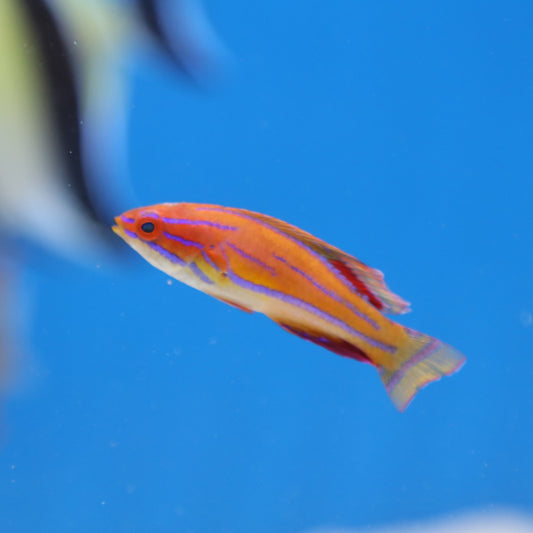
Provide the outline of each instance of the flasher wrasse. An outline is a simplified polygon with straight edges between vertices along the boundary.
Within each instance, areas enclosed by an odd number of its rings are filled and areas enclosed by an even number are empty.
[[[151,264],[180,281],[244,311],[263,313],[289,332],[338,354],[375,366],[395,406],[402,412],[420,388],[459,369],[466,359],[460,352],[438,340],[400,325],[387,318],[383,313],[401,314],[409,311],[409,304],[388,289],[381,272],[306,232],[278,219],[246,210],[205,204],[179,203],[166,203],[128,211],[115,219],[114,231]]]

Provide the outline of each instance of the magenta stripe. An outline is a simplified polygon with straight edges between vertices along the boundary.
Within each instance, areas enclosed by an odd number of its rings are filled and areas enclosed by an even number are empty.
[[[270,272],[274,275],[276,275],[275,269],[265,263],[259,259],[249,254],[243,250],[229,242],[223,243],[228,246],[233,250],[246,259],[247,259]]]
[[[125,234],[131,238],[138,239],[138,238],[137,234],[129,230],[124,228],[124,230]]]
[[[165,237],[178,242],[187,246],[192,246],[201,249],[203,249],[203,245],[197,242],[189,240],[173,234],[172,234],[165,231],[163,233]]]
[[[379,330],[380,326],[373,320],[365,314],[358,310],[354,305],[342,298],[332,291],[329,290],[314,280],[313,278],[303,271],[290,263],[284,258],[275,254],[273,254],[275,258],[282,262],[294,271],[306,279],[322,292],[350,309],[355,315],[364,320],[373,327]]]
[[[199,226],[203,226],[212,227],[217,229],[234,231],[238,229],[237,227],[225,225],[210,221],[193,220],[172,218],[162,217],[163,221],[170,224],[180,225]]]
[[[121,220],[127,223],[131,223],[130,224],[135,222],[135,219],[128,217],[124,215],[121,215]]]

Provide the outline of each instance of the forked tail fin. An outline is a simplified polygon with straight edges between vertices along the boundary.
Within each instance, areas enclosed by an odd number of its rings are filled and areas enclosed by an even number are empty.
[[[403,412],[420,389],[430,383],[439,379],[443,376],[452,374],[461,368],[465,361],[465,356],[450,346],[436,339],[405,327],[409,337],[408,341],[400,349],[395,358],[397,365],[391,369],[379,368],[378,371],[390,397],[397,409]]]

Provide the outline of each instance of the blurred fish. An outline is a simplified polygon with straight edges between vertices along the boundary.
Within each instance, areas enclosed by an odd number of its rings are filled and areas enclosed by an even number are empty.
[[[0,4],[0,45],[4,58],[0,65],[0,233],[12,238],[27,236],[67,255],[80,252],[86,247],[95,245],[104,238],[103,215],[89,195],[87,178],[82,163],[80,126],[81,122],[80,97],[72,58],[58,19],[44,1],[6,0]]]
[[[337,248],[283,221],[251,211],[204,204],[169,203],[129,210],[115,219],[114,231],[151,264],[174,278],[244,311],[263,313],[289,332],[338,354],[375,366],[395,406],[402,412],[420,388],[459,369],[466,359],[460,352],[438,340],[400,325],[385,317],[382,313],[400,314],[409,311],[409,304],[389,290],[380,271],[371,268]]]
[[[218,61],[218,45],[199,5],[189,0],[170,2],[151,0],[111,1],[95,0],[1,0],[0,5],[0,47],[2,54],[0,65],[0,253],[5,264],[21,241],[35,243],[43,249],[77,261],[98,260],[116,248],[109,229],[113,214],[131,200],[131,191],[125,176],[125,83],[121,63],[125,58],[151,47],[169,58],[186,79],[197,84],[208,78]],[[0,296],[0,307],[6,305]]]
[[[196,81],[206,77],[217,62],[218,45],[197,3],[183,0],[172,3],[152,0],[119,3],[99,0],[4,0],[0,5],[0,46],[3,56],[0,69],[0,234],[11,237],[24,236],[68,257],[79,257],[95,251],[100,254],[109,236],[108,224],[121,204],[130,201],[124,169],[124,94],[120,59],[137,43],[153,42],[190,79]]]

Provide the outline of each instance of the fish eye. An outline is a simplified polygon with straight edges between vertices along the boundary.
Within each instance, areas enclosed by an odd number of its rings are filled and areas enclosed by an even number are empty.
[[[157,239],[161,235],[163,228],[161,222],[156,215],[145,214],[138,219],[135,226],[137,235],[142,239],[148,241],[152,241]]]
[[[154,223],[152,222],[144,222],[141,226],[141,230],[145,233],[151,233],[154,231],[155,227]]]

